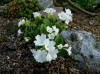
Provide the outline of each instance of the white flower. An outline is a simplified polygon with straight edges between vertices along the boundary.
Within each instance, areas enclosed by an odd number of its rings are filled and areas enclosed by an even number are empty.
[[[62,12],[58,13],[59,20],[60,18],[63,22],[64,21],[66,20],[66,16],[67,16],[65,12],[61,11]]]
[[[23,33],[19,28],[18,32],[18,36],[22,34]]]
[[[48,26],[47,27],[47,32],[52,33],[53,31],[53,29]]]
[[[50,41],[49,39],[47,40],[46,40],[45,44],[45,48],[48,52],[47,57],[46,56],[47,61],[55,60],[57,57],[58,50],[56,49],[55,48],[55,42],[54,41]]]
[[[19,27],[24,24],[25,24],[25,20],[24,19],[22,20],[18,23],[18,27]]]
[[[57,28],[55,27],[57,26],[52,26],[52,27],[51,29],[48,25],[47,28],[47,32],[49,32],[48,36],[50,40],[51,39],[54,39],[57,34],[59,33],[59,29]]]
[[[38,35],[34,38],[36,39],[34,42],[36,46],[41,46],[45,45],[46,35],[44,34],[40,34],[42,35]]]
[[[37,16],[41,16],[42,15],[38,12],[33,12],[34,18],[39,17]]]
[[[47,8],[42,12],[44,12],[48,13],[52,15],[56,12],[56,10],[52,8]]]
[[[47,62],[48,61],[51,61],[52,60],[52,56],[48,53],[46,57]]]
[[[57,28],[55,27],[57,26],[52,26],[53,30],[54,30],[55,36],[59,33],[59,29]]]
[[[72,16],[71,10],[70,9],[66,9],[65,7],[65,10],[66,14]]]
[[[66,44],[65,43],[64,47],[68,47],[70,45]]]
[[[37,54],[35,54],[36,52],[36,50],[34,49],[30,49],[31,53],[32,51],[33,56]]]
[[[65,22],[66,24],[70,24],[68,23],[71,21],[67,20]]]
[[[52,27],[51,29],[48,25],[47,28],[47,32],[51,33],[49,34],[49,38],[50,36],[54,37],[59,33],[59,29],[57,28],[55,27],[57,26],[52,26]]]
[[[57,57],[58,50],[56,49],[51,49],[48,53],[46,59],[48,60],[46,61],[51,61],[56,59]]]
[[[55,33],[50,33],[52,34],[48,34],[49,39],[54,39],[55,37]]]
[[[24,38],[26,42],[29,42],[30,41],[30,37],[26,37]]]
[[[42,63],[46,61],[47,52],[44,50],[40,50],[34,51],[36,50],[31,50],[31,52],[32,52],[34,57],[36,61]]]
[[[70,24],[68,23],[72,21],[72,16],[68,16],[70,15],[66,16],[67,18],[65,21],[66,24]]]
[[[9,56],[5,56],[8,58],[6,59],[10,59],[10,57]]]
[[[72,52],[71,51],[72,47],[71,46],[67,49],[66,49],[69,55],[71,55]]]
[[[55,42],[54,41],[50,41],[48,38],[46,41],[45,39],[45,49],[49,51],[49,50],[54,49],[55,49]]]
[[[57,47],[59,48],[57,49],[62,49],[63,47],[62,43],[61,45],[60,43]]]
[[[72,21],[72,14],[70,9],[65,9],[65,12],[61,11],[63,12],[58,13],[59,20],[60,18],[63,22],[64,20],[66,24],[70,24],[68,23]]]

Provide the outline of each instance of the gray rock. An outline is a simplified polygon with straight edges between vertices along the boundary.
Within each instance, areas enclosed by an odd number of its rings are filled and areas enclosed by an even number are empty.
[[[85,64],[83,65],[81,65],[85,68],[89,68],[87,69],[94,72],[100,71],[100,42],[97,42],[93,34],[89,32],[83,31],[79,31],[74,30],[70,31],[63,31],[61,34],[66,43],[68,43],[72,45],[72,55],[71,55],[73,59],[74,59],[80,62],[81,63]]]
[[[40,5],[45,8],[49,7],[53,5],[53,0],[38,0]]]

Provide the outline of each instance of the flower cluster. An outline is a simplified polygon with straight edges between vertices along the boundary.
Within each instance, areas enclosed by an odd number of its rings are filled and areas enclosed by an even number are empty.
[[[51,8],[47,8],[42,12],[45,12],[51,15],[52,15],[57,11],[55,9]]]
[[[42,11],[51,15],[52,15],[57,11],[55,9],[51,8],[47,8],[44,10]],[[38,12],[33,12],[34,18],[41,16],[42,15]]]
[[[70,9],[65,9],[65,13],[64,11],[62,11],[59,13],[58,14],[59,20],[60,18],[63,22],[64,20],[66,24],[70,24],[68,23],[72,21],[72,14]]]
[[[43,63],[43,62],[46,62],[46,61],[52,61],[52,60],[55,60],[57,58],[58,49],[56,49],[55,45],[56,45],[55,41],[53,41],[53,39],[52,40],[50,40],[52,37],[49,39],[49,38],[47,38],[46,34],[37,35],[35,38],[36,40],[34,42],[35,43],[35,46],[42,46],[42,48],[41,48],[42,50],[37,49],[37,52],[36,49],[32,49],[31,51],[32,51],[34,57],[37,62]],[[56,26],[52,26],[52,28],[50,28],[49,26],[47,27],[47,32],[51,33],[52,34],[54,30],[54,35],[56,36],[59,31],[59,29],[58,28],[56,28]],[[50,29],[53,29],[50,31]],[[55,30],[53,28],[55,28]],[[55,30],[57,30],[55,31]],[[49,34],[48,34],[49,35]],[[53,36],[54,37],[54,36]]]
[[[36,40],[34,42],[36,47],[37,46],[42,47],[39,49],[31,49],[31,53],[32,52],[34,57],[36,61],[41,63],[45,62],[49,62],[56,59],[57,58],[57,54],[60,52],[57,50],[64,48],[65,48],[66,51],[67,49],[68,54],[71,55],[71,45],[70,48],[68,44],[65,44],[64,46],[61,44],[60,44],[56,46],[56,42],[54,41],[54,37],[56,37],[59,32],[59,29],[55,27],[57,26],[52,26],[52,28],[48,26],[47,27],[47,32],[48,32],[50,33],[46,35],[46,34],[37,35],[35,38]],[[51,35],[51,37],[49,37],[49,34],[52,34],[53,32],[54,36]]]
[[[62,11],[59,13],[58,14],[59,19],[63,21],[65,21],[66,24],[70,24],[68,23],[72,21],[72,14],[70,9],[66,9],[65,7],[65,11],[66,12]],[[42,12],[45,12],[51,15],[52,15],[57,11],[55,9],[51,8],[47,8]],[[33,12],[34,18],[36,18],[37,17],[42,15],[38,12]]]
[[[49,34],[48,35],[49,39],[54,39],[57,34],[59,33],[59,29],[57,28],[55,27],[57,26],[52,26],[52,28],[48,26],[47,27],[47,31]]]
[[[33,12],[33,13],[35,20],[35,21],[32,22],[32,23],[27,20],[24,20],[24,19],[19,22],[18,25],[19,29],[20,27],[24,27],[18,30],[18,37],[21,34],[25,35],[24,36],[24,40],[27,42],[32,41],[32,42],[34,41],[35,46],[32,50],[31,48],[31,51],[35,60],[40,63],[47,62],[49,62],[53,60],[56,60],[58,53],[60,53],[62,50],[67,51],[68,55],[71,55],[71,51],[72,47],[71,46],[67,44],[63,45],[63,40],[60,34],[61,31],[65,29],[65,25],[67,25],[62,22],[63,21],[66,21],[64,22],[68,24],[71,20],[72,22],[72,15],[70,9],[65,9],[66,12],[63,12],[63,10],[60,14],[59,12],[58,15],[59,17],[62,21],[57,21],[60,20],[52,17],[54,16],[52,16],[56,11],[55,9],[51,8],[47,8],[43,11],[45,12],[49,15],[46,15],[50,17],[45,17],[42,19],[41,15],[39,12]],[[36,19],[36,18],[40,17],[41,19]],[[35,29],[38,27],[38,28],[36,31]],[[23,30],[21,32],[21,29],[25,29]],[[40,23],[37,23],[38,22]],[[61,25],[62,24],[64,25]]]

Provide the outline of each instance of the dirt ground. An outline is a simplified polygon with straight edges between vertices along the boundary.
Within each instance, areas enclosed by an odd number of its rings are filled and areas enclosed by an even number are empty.
[[[14,24],[17,24],[19,19],[14,19],[10,20],[7,18],[3,18],[4,17],[0,16],[0,74],[87,74],[85,73],[89,74],[93,74],[90,72],[85,71],[82,69],[78,69],[77,67],[77,63],[71,61],[70,57],[66,57],[66,59],[59,57],[56,61],[52,61],[49,65],[48,63],[42,64],[34,62],[33,63],[33,58],[31,52],[29,50],[29,46],[33,46],[30,44],[21,44],[20,41],[22,41],[17,39],[19,38],[13,38],[12,42],[15,41],[19,44],[17,45],[16,43],[17,48],[13,50],[14,49],[10,49],[10,47],[6,45],[9,40],[10,40],[9,37],[11,37],[12,30],[11,26]],[[73,29],[78,30],[86,30],[84,31],[92,32],[96,37],[97,41],[100,41],[100,15],[93,17],[91,17],[85,14],[81,13],[73,13],[73,22],[72,22],[68,25],[68,29],[73,30]],[[100,14],[99,12],[98,14]]]
[[[67,28],[72,30],[73,29],[80,30],[84,30],[90,32],[92,32],[95,36],[97,41],[100,41],[100,13],[96,13],[99,15],[97,16],[91,17],[83,13],[79,14],[78,13],[74,13],[73,16],[73,23],[72,21],[69,25],[69,28]]]

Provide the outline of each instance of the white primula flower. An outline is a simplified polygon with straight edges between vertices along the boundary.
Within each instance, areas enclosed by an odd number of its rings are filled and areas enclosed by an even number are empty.
[[[34,57],[36,61],[42,63],[48,60],[46,60],[47,52],[44,50],[40,50],[34,51],[36,50],[31,50],[31,52],[32,52]]]
[[[55,37],[55,33],[50,33],[52,34],[48,34],[48,38],[50,39],[54,39]]]
[[[47,27],[47,32],[52,33],[53,31],[53,29],[48,26]]]
[[[19,24],[18,22],[18,27],[19,27],[24,24],[25,24],[25,20],[23,19],[24,20],[20,20]]]
[[[57,57],[58,50],[56,49],[53,49],[49,50],[49,51],[46,58],[48,60],[46,61],[51,61],[56,59]]]
[[[69,55],[71,55],[72,52],[71,51],[72,47],[71,46],[67,49],[66,49]]]
[[[41,16],[42,15],[38,12],[33,12],[34,18],[39,17],[37,16]]]
[[[51,61],[52,60],[52,56],[48,53],[46,57],[47,62],[48,61]]]
[[[46,35],[44,34],[40,34],[42,35],[38,35],[34,38],[36,39],[34,42],[36,46],[41,46],[45,45]]]
[[[59,48],[57,49],[62,49],[63,47],[62,43],[61,45],[60,43],[57,47]]]
[[[23,33],[19,28],[18,32],[18,36],[22,34]]]
[[[65,20],[65,23],[68,24],[69,24],[70,21],[69,20]]]
[[[59,13],[58,14],[59,19],[61,19],[63,21],[67,20],[66,19],[66,13],[62,11]]]
[[[57,28],[55,27],[57,26],[52,26],[53,30],[54,30],[55,36],[59,33],[59,29]]]
[[[31,38],[30,37],[26,37],[23,39],[27,42],[29,42]]]
[[[63,12],[58,13],[59,20],[60,18],[63,22],[64,20],[66,24],[70,24],[68,23],[72,21],[72,14],[70,9],[65,9],[65,12],[61,11]]]
[[[70,24],[68,23],[72,21],[72,16],[69,15],[65,17],[67,18],[65,21],[66,24]]]
[[[42,12],[44,12],[48,13],[52,15],[56,12],[56,10],[52,8],[47,8]]]
[[[66,44],[65,43],[64,47],[68,47],[70,45]]]
[[[50,50],[55,48],[55,42],[54,41],[50,41],[48,38],[46,41],[45,39],[45,49],[49,51]]]
[[[52,27],[51,29],[48,25],[47,28],[47,32],[51,33],[49,35],[50,39],[51,38],[53,37],[53,38],[59,33],[59,29],[57,28],[55,27],[57,26],[52,26]],[[52,37],[50,37],[50,36],[51,36]]]
[[[70,9],[66,9],[65,7],[65,11],[67,15],[72,16],[71,10]]]
[[[31,53],[32,51],[33,57],[35,55],[36,51],[35,49],[30,49]]]

